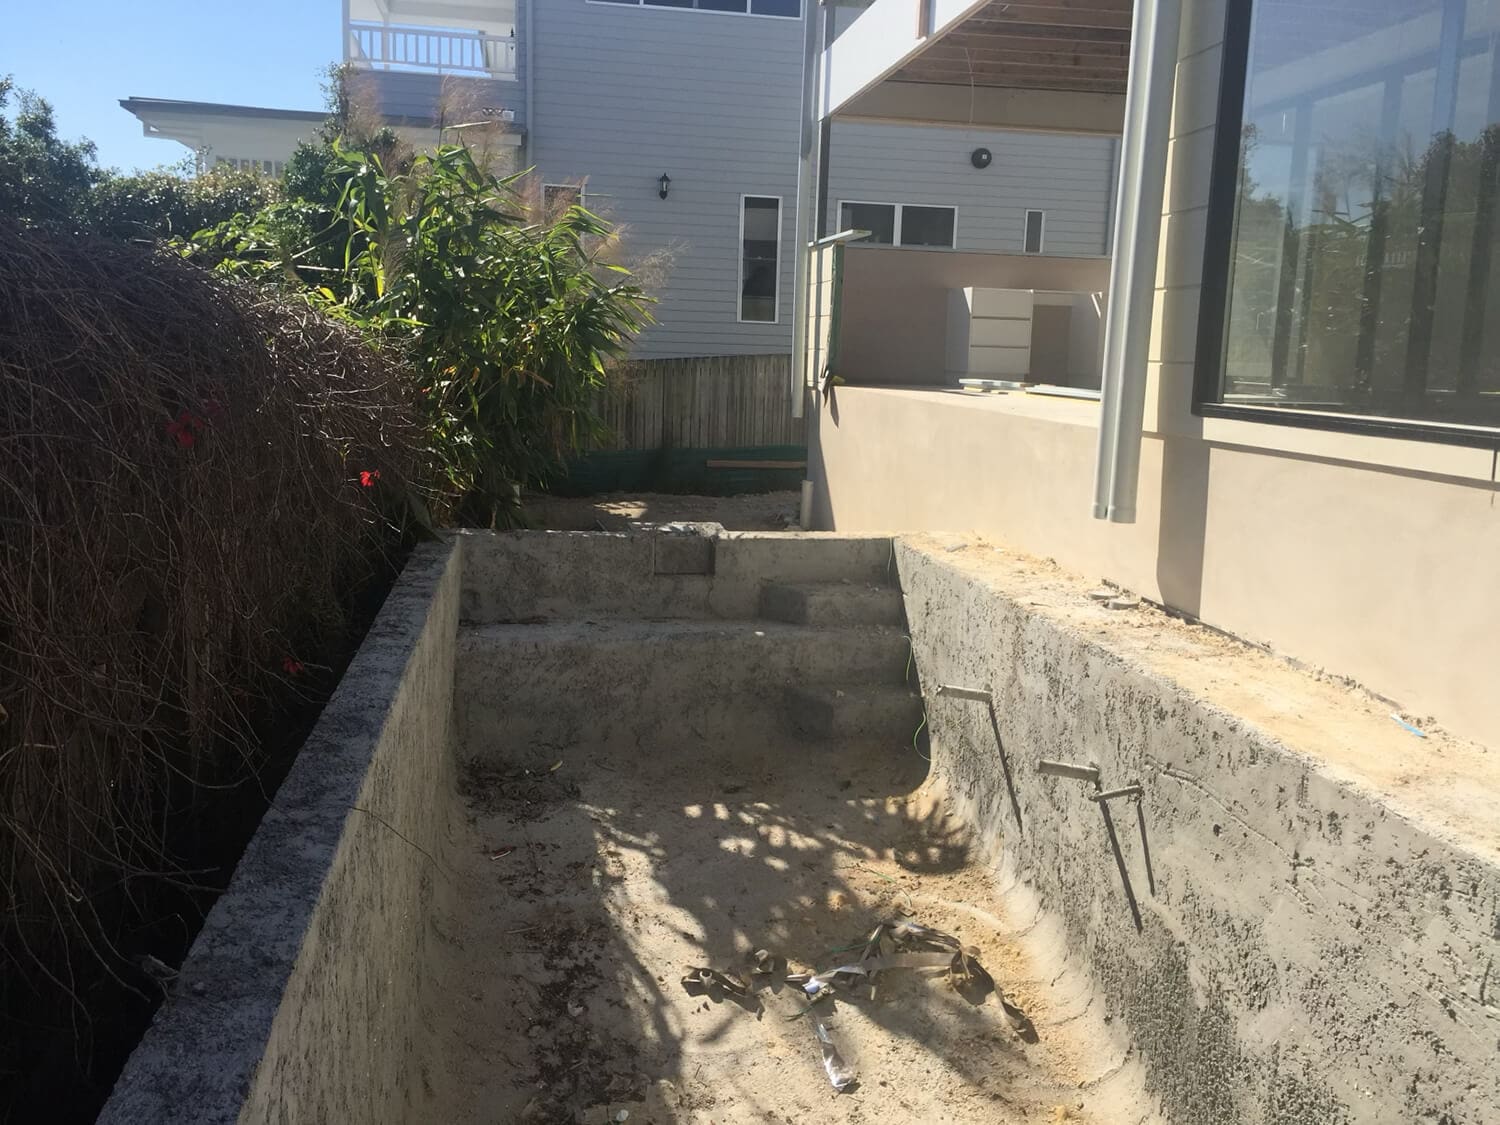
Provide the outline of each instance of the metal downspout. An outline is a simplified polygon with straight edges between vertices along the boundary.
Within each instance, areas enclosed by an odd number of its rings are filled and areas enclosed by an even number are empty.
[[[1121,523],[1134,523],[1159,247],[1166,187],[1166,168],[1181,20],[1181,0],[1135,0],[1130,70],[1121,148],[1120,180],[1111,266],[1102,391],[1101,420],[1093,517]]]
[[[524,138],[527,165],[535,165],[535,108],[534,85],[535,63],[534,47],[535,37],[534,25],[535,11],[534,0],[525,0],[524,13],[525,22],[524,45],[525,55],[523,60],[526,75],[525,79]]]
[[[807,381],[807,349],[812,231],[814,206],[812,202],[816,129],[813,120],[820,117],[821,103],[817,96],[817,80],[819,68],[819,31],[821,11],[817,0],[804,0],[804,52],[801,103],[801,131],[796,196],[795,230],[793,244],[794,262],[793,332],[790,387],[792,418],[803,418]]]

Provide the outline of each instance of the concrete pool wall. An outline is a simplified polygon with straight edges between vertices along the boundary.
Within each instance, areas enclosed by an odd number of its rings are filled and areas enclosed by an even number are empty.
[[[1389,705],[1147,608],[1116,614],[1089,600],[1086,586],[1053,566],[981,545],[949,552],[921,539],[897,541],[897,557],[934,739],[934,764],[1008,872],[1061,924],[1060,938],[1087,963],[1113,1018],[1124,1025],[1168,1120],[1185,1125],[1332,1125],[1339,1122],[1469,1125],[1500,1121],[1500,1007],[1493,968],[1500,941],[1500,792],[1493,754],[1434,732],[1421,739],[1391,719]],[[1131,800],[1111,802],[1116,831],[1143,923],[1137,932],[1091,785],[1037,772],[1041,758],[1098,765],[1104,789],[1143,784],[1150,873]],[[932,694],[944,682],[992,691],[995,722],[982,704]],[[1010,766],[1022,823],[1018,828],[1001,764],[1002,752]]]
[[[817,741],[872,713],[896,723],[919,673],[933,770],[986,847],[1010,891],[1091,975],[1121,1046],[1174,1125],[1306,1125],[1355,1122],[1485,1125],[1500,1118],[1500,1007],[1492,964],[1500,943],[1500,772],[1483,749],[1432,732],[1420,739],[1392,721],[1378,701],[1146,608],[1113,613],[1090,601],[1083,580],[994,546],[955,539],[728,534],[707,525],[677,532],[461,534],[417,553],[390,598],[182,968],[171,997],[122,1076],[102,1122],[413,1121],[421,1057],[412,1013],[438,984],[424,974],[431,918],[446,891],[443,873],[459,755],[533,764],[582,746],[619,764],[649,732],[687,723],[726,753],[757,752],[815,776]],[[1141,784],[1151,873],[1129,798],[1110,805],[1142,925],[1135,927],[1099,811],[1084,782],[1039,774],[1040,759],[1097,765],[1103,788]],[[879,622],[858,652],[825,650],[789,617],[836,636],[848,611]],[[912,650],[875,583],[900,579]],[[843,610],[829,615],[815,592],[843,588]],[[944,685],[991,692],[993,706],[945,692]],[[846,674],[864,687],[816,692]]]
[[[430,916],[445,884],[440,872],[453,790],[453,663],[462,567],[462,540],[419,547],[393,589],[243,856],[227,890],[213,907],[151,1028],[128,1063],[98,1121],[105,1125],[331,1122],[373,1125],[402,1119],[417,1082],[414,1013],[422,997]]]

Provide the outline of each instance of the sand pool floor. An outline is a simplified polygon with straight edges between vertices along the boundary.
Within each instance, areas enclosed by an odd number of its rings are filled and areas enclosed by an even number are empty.
[[[641,762],[563,759],[556,769],[468,766],[461,785],[467,814],[454,851],[459,909],[435,921],[448,965],[426,1015],[428,1103],[416,1116],[472,1125],[519,1122],[743,1123],[776,1122],[1131,1123],[1154,1120],[1090,988],[1052,951],[1027,940],[1028,920],[1004,918],[995,879],[909,745],[891,750],[849,749],[750,763],[682,749]],[[876,988],[816,1005],[858,1084],[838,1094],[828,1080],[804,996],[792,985],[768,985],[747,1002],[690,995],[680,981],[689,966],[740,967],[756,948],[787,957],[792,971],[826,970],[859,954],[846,952],[882,921],[905,917],[950,933],[974,948],[997,985],[1035,1024],[1031,1043],[1016,1034],[994,996],[976,1007],[954,990],[942,970],[896,970],[881,975]]]

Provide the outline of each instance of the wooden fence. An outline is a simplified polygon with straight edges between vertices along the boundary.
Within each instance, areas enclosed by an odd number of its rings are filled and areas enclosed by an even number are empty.
[[[806,444],[804,420],[791,418],[790,354],[773,355],[723,356],[634,361],[620,374],[616,386],[606,393],[600,411],[613,433],[613,440],[593,446],[593,450],[725,449]]]

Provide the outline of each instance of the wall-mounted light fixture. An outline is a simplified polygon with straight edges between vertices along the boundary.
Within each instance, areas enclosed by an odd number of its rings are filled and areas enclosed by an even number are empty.
[[[659,179],[659,197],[664,200],[668,198],[671,181],[670,177],[664,172]]]

